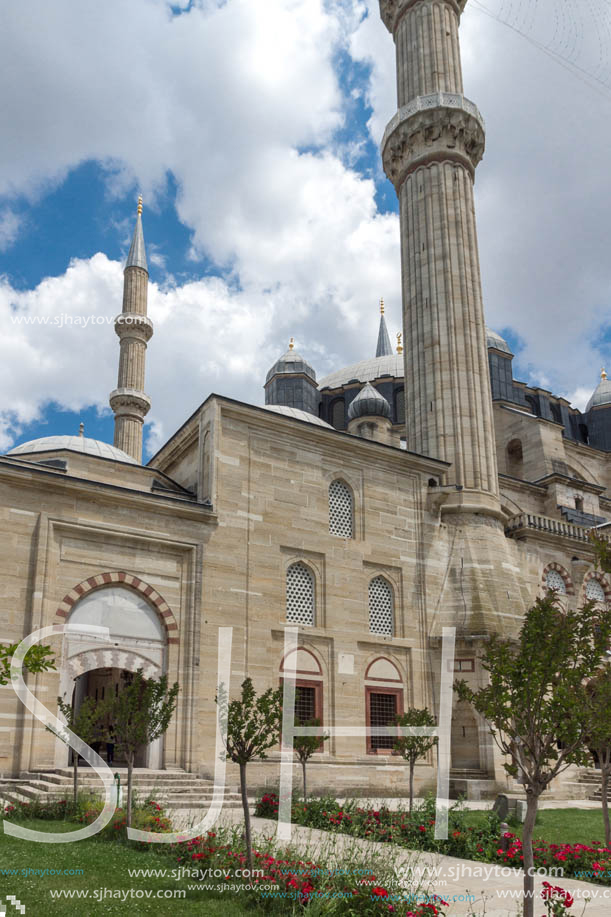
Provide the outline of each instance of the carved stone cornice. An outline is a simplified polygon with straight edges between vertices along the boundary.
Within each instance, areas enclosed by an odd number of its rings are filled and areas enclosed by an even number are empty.
[[[116,316],[114,324],[116,334],[122,339],[125,337],[132,337],[145,342],[149,341],[153,334],[153,323],[147,316],[137,313],[123,312]]]
[[[483,121],[475,105],[461,96],[445,93],[436,93],[431,96],[420,97],[399,111],[388,125],[382,143],[382,157],[385,174],[393,183],[398,192],[407,175],[416,169],[434,162],[455,161],[461,164],[474,176],[475,170],[483,155],[485,147],[485,131]]]
[[[388,30],[394,34],[398,21],[409,9],[418,4],[424,2],[431,2],[431,0],[379,0],[381,17]],[[466,5],[467,0],[442,0],[454,9],[460,17]]]
[[[151,399],[143,392],[132,389],[121,388],[113,391],[110,395],[109,399],[111,408],[116,416],[129,416],[139,419],[143,418],[148,412],[151,406]]]

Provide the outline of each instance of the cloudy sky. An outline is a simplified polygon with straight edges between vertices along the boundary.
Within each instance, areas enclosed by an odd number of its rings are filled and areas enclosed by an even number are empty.
[[[149,311],[156,328],[148,353],[146,389],[153,399],[145,446],[151,455],[211,391],[262,404],[264,373],[293,336],[320,376],[374,352],[380,295],[385,297],[392,336],[400,327],[399,235],[394,191],[381,172],[377,144],[395,108],[394,47],[379,18],[377,0],[129,0],[24,0],[2,6],[0,40],[4,77],[0,85],[0,451],[35,436],[76,432],[82,418],[88,435],[113,441],[107,394],[117,385],[118,345],[111,320],[121,307],[122,267],[133,226],[137,194],[145,197],[144,225],[151,271]],[[476,198],[487,322],[513,343],[517,376],[584,404],[609,358],[611,279],[611,171],[608,152],[611,145],[611,5],[605,0],[470,0],[461,25],[466,95],[477,103],[487,121],[487,152],[477,174]]]

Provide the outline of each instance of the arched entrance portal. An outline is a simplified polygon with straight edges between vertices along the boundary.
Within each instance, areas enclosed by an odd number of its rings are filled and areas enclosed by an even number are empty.
[[[91,591],[75,604],[67,620],[68,629],[65,637],[60,692],[64,700],[79,705],[86,695],[100,700],[108,698],[108,692],[118,692],[129,674],[141,669],[145,678],[159,678],[167,669],[167,642],[166,631],[157,611],[142,594],[122,585],[111,585]],[[143,750],[136,761],[136,765],[160,769],[163,764],[162,738]],[[67,766],[70,750],[59,741],[56,750],[56,766]],[[109,641],[87,632],[86,628],[91,625],[108,628],[110,636]],[[102,757],[106,757],[104,743],[101,747]],[[114,763],[121,764],[117,757]]]

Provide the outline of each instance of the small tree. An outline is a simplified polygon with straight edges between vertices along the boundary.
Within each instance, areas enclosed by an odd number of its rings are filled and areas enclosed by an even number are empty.
[[[139,669],[117,695],[102,706],[101,711],[111,724],[114,732],[116,746],[126,756],[128,773],[127,786],[127,827],[131,827],[133,770],[135,755],[139,746],[148,745],[166,732],[175,709],[179,687],[177,682],[169,689],[167,677],[163,676],[158,680],[144,678],[142,669]]]
[[[53,653],[50,646],[36,644],[29,649],[25,656],[23,666],[29,672],[33,674],[56,669]],[[7,685],[10,681],[10,670],[11,660],[20,643],[15,643],[10,645],[0,644],[0,685]]]
[[[72,705],[58,697],[57,700],[60,711],[66,721],[68,728],[84,742],[90,746],[101,734],[100,722],[101,712],[95,700],[90,697],[85,697],[76,711]],[[73,798],[76,807],[78,793],[78,776],[79,754],[72,748],[73,760]],[[63,741],[67,743],[66,739],[62,734],[51,729],[54,734]]]
[[[438,741],[437,736],[400,735],[393,748],[409,763],[409,812],[412,813],[413,801],[413,782],[415,766],[418,759],[424,757],[428,752]],[[432,727],[436,725],[435,716],[426,708],[409,708],[405,713],[396,716],[394,721],[391,725],[402,727]]]
[[[241,684],[241,699],[230,701],[221,716],[226,717],[227,732],[226,743],[227,759],[239,765],[241,798],[244,814],[248,866],[252,871],[252,845],[250,815],[248,803],[246,775],[247,764],[255,758],[265,759],[267,750],[279,742],[280,736],[282,709],[282,690],[269,689],[257,698],[251,678],[246,678]],[[217,694],[216,703],[223,708],[223,701]]]
[[[492,636],[484,655],[483,667],[489,674],[489,685],[474,692],[463,680],[454,686],[460,699],[471,702],[477,711],[488,720],[494,740],[500,749],[512,762],[504,764],[506,772],[523,783],[527,799],[527,810],[522,839],[524,863],[524,917],[533,917],[534,865],[532,841],[539,797],[555,777],[573,763],[582,764],[588,761],[588,752],[584,745],[587,730],[582,714],[587,682],[599,668],[611,634],[611,610],[599,610],[591,602],[578,611],[563,611],[552,592],[527,611],[517,642]]]
[[[605,831],[605,842],[607,847],[611,847],[611,828],[608,801],[611,773],[611,665],[605,665],[588,686],[585,704],[585,708],[583,712],[587,732],[586,741],[591,753],[595,754],[601,773],[602,808]]]
[[[329,734],[325,734],[321,733],[320,735],[306,736],[294,736],[293,745],[295,754],[302,767],[303,783],[303,798],[305,803],[307,796],[306,773],[306,767],[307,763],[314,753],[321,749],[321,744],[329,738]],[[303,722],[296,718],[295,725],[306,727],[321,727],[320,719],[314,718]]]

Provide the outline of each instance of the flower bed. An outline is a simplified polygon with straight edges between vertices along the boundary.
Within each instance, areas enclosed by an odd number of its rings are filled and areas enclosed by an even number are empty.
[[[261,887],[257,897],[265,901],[266,911],[288,913],[287,900],[296,903],[304,908],[316,901],[316,913],[329,914],[363,915],[367,917],[391,913],[399,917],[443,917],[447,903],[437,896],[414,893],[413,898],[425,899],[415,904],[405,899],[408,893],[393,888],[389,881],[365,870],[353,871],[322,867],[314,862],[280,858],[256,849],[253,853],[253,870],[262,871],[262,875],[248,879],[251,885]],[[247,867],[246,853],[233,843],[225,844],[217,841],[217,835],[210,832],[204,837],[199,837],[174,846],[177,863],[184,868],[193,867],[199,869],[206,882],[210,882],[210,870],[220,870],[228,877]],[[270,886],[278,886],[275,892],[269,892]]]
[[[448,814],[448,840],[435,840],[435,800],[430,798],[413,810],[413,814],[382,808],[378,810],[359,807],[351,802],[341,807],[333,798],[312,799],[306,804],[294,799],[292,807],[292,823],[365,838],[373,841],[393,843],[410,849],[434,851],[451,856],[521,868],[523,859],[521,841],[514,833],[504,833],[502,844],[498,817],[489,812],[485,827],[465,826],[463,804],[453,805]],[[564,878],[571,877],[611,885],[611,850],[595,840],[590,844],[553,844],[536,839],[533,846],[536,868],[562,867]],[[278,797],[272,793],[265,793],[257,802],[255,814],[260,817],[278,819]]]

